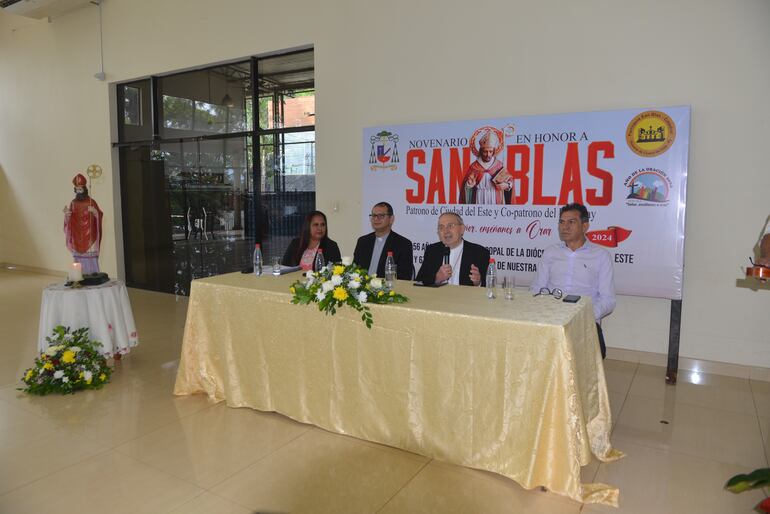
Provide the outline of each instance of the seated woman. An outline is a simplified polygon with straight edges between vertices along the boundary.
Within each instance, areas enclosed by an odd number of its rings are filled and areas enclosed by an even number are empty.
[[[327,220],[325,214],[319,211],[313,211],[305,217],[299,237],[293,239],[289,245],[283,257],[282,264],[288,266],[295,266],[300,265],[303,270],[312,270],[316,254],[319,248],[323,251],[324,262],[341,262],[341,256],[339,248],[336,242],[327,237]]]

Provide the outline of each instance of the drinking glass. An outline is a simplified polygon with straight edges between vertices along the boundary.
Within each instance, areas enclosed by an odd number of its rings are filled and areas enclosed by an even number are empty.
[[[513,290],[515,286],[515,276],[511,274],[512,275],[507,275],[503,277],[503,288],[504,296],[506,300],[513,300],[514,296],[514,292]]]
[[[272,260],[272,274],[275,276],[280,276],[281,272],[281,261],[280,257],[273,257]]]

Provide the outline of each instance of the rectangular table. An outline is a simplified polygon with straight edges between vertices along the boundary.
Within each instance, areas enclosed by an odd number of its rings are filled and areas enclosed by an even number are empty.
[[[540,486],[582,502],[617,505],[618,489],[602,484],[581,484],[579,470],[595,456],[602,461],[610,461],[622,455],[610,446],[611,414],[590,298],[568,305],[549,296],[534,297],[524,290],[517,290],[514,300],[488,300],[482,288],[462,287],[422,288],[398,281],[396,290],[410,298],[408,303],[397,305],[370,305],[375,324],[368,330],[355,310],[344,307],[331,317],[318,311],[317,305],[301,306],[290,303],[289,285],[301,276],[297,273],[276,277],[235,273],[193,281],[175,394],[204,393],[231,406],[278,412],[293,419],[339,433],[400,448],[443,461],[494,472],[509,477],[528,489]]]

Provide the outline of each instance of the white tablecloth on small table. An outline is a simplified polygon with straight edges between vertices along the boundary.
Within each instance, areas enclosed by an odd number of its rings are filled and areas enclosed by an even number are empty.
[[[57,325],[62,325],[74,330],[84,327],[89,327],[89,338],[98,341],[102,344],[101,353],[109,357],[118,354],[126,354],[139,343],[134,320],[125,284],[118,280],[111,280],[101,285],[76,288],[67,287],[60,283],[50,285],[43,290],[39,327],[38,348],[41,352],[49,346],[45,338],[50,336]]]

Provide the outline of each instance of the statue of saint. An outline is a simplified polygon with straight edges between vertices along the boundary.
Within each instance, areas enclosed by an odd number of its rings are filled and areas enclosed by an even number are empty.
[[[89,195],[86,176],[78,173],[73,179],[75,198],[64,209],[64,230],[66,237],[66,244],[68,249],[72,254],[75,262],[81,263],[83,273],[95,273],[99,272],[98,260],[102,235],[102,224],[103,214],[98,205]]]

